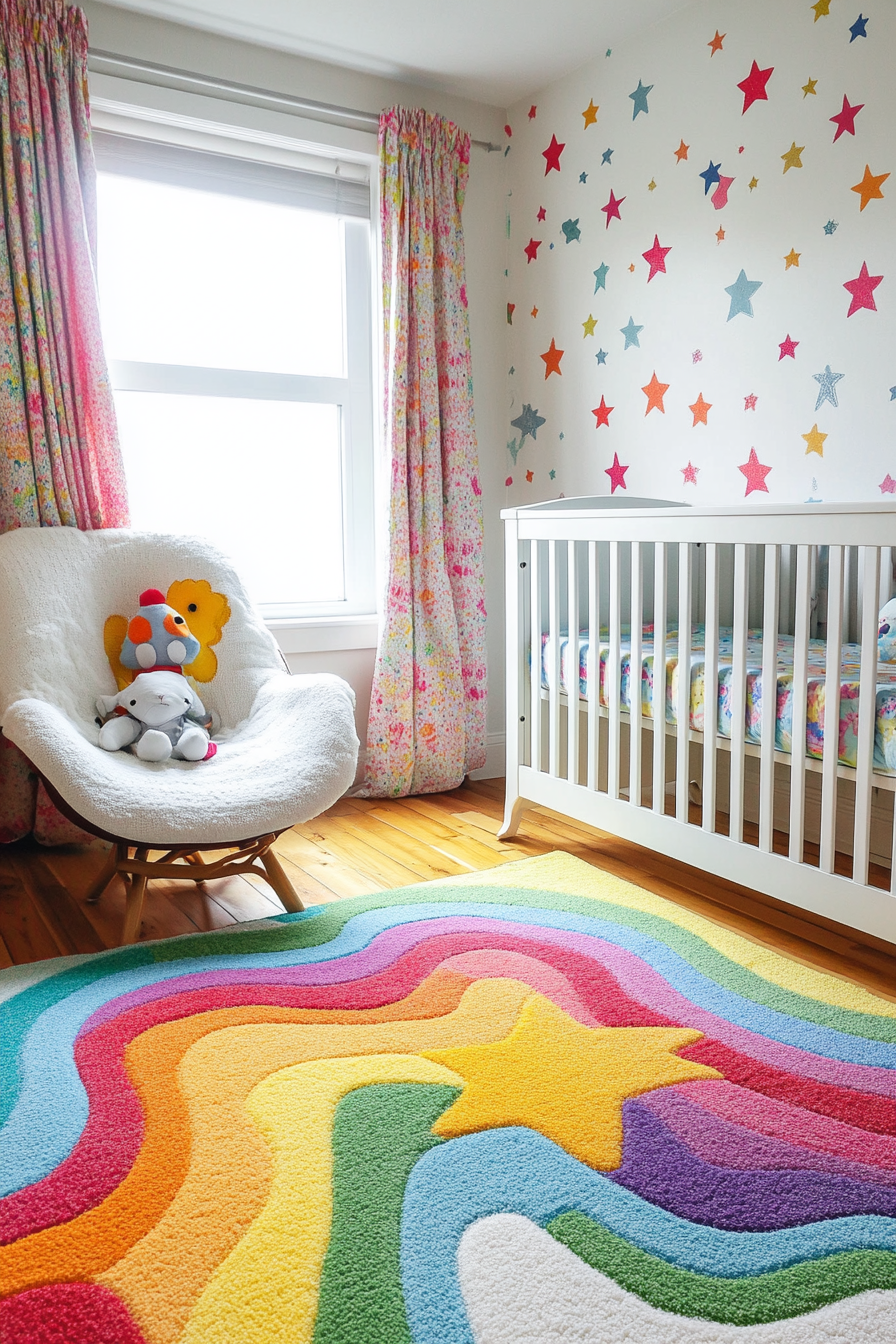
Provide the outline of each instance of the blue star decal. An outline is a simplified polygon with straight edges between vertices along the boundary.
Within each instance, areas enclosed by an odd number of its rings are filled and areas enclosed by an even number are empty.
[[[849,28],[850,34],[850,45],[858,36],[867,37],[866,26],[869,19],[861,14]]]
[[[556,472],[553,468],[549,472],[549,479],[554,480],[556,476]]]
[[[561,227],[567,244],[580,238],[581,232],[578,226],[579,222],[578,218],[574,220],[569,219],[563,223]]]
[[[614,150],[608,147],[603,153],[601,161],[602,165],[609,164],[611,160]]]
[[[742,268],[735,283],[725,288],[725,292],[730,296],[730,306],[727,320],[729,321],[735,316],[742,313],[752,318],[754,313],[751,301],[752,296],[761,286],[763,282],[753,281],[748,280]]]
[[[720,181],[720,171],[721,163],[713,164],[711,157],[708,168],[698,175],[704,180],[705,186],[705,195],[709,193],[711,187]]]
[[[890,401],[896,401],[896,384],[889,389],[890,393]]]
[[[644,86],[640,79],[637,89],[628,95],[632,99],[634,104],[633,113],[633,121],[641,111],[646,114],[649,112],[647,97],[654,85]]]
[[[580,172],[579,181],[581,183],[587,183],[587,174],[584,170],[581,174]]]
[[[832,236],[838,227],[838,223],[832,219],[829,220],[824,226],[823,230],[827,236]]]
[[[545,422],[545,418],[539,416],[537,409],[533,410],[530,404],[524,404],[522,412],[519,417],[511,421],[512,427],[517,428],[521,431],[520,449],[526,437],[531,436],[534,442],[537,438],[537,431]]]
[[[599,365],[606,365],[608,352],[602,349],[600,349],[595,356]]]
[[[512,458],[514,466],[516,463],[518,454],[522,446],[522,442],[518,443],[515,436],[513,439],[507,442],[507,448]]]
[[[509,376],[513,376],[515,372],[515,367],[511,366],[509,370]]]
[[[629,323],[619,331],[625,336],[625,344],[624,349],[634,346],[640,348],[639,335],[640,331],[643,330],[643,324],[639,325],[635,324],[632,317],[630,316]]]
[[[563,441],[565,437],[565,435],[562,431],[559,435],[559,441]]]
[[[819,392],[815,407],[817,411],[825,401],[830,402],[834,407],[838,407],[838,400],[836,384],[845,376],[841,373],[832,372],[830,365],[826,365],[823,372],[811,376],[819,385]]]
[[[593,273],[595,277],[595,285],[594,294],[600,289],[606,290],[606,278],[609,268],[608,264],[602,263]]]

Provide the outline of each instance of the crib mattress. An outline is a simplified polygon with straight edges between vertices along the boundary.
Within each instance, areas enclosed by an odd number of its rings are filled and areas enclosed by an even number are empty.
[[[840,670],[839,761],[855,768],[857,751],[860,645],[843,645]],[[896,664],[878,664],[877,681],[874,769],[896,775]],[[808,757],[822,758],[824,744],[826,644],[820,639],[810,641],[805,752]],[[793,697],[793,639],[787,635],[778,637],[775,706],[775,739],[777,751],[792,753]],[[761,630],[750,629],[747,644],[745,739],[760,744],[764,709]],[[690,665],[690,728],[703,732],[705,722],[705,632],[702,624],[692,627]],[[732,730],[732,628],[721,628],[719,638],[719,665],[716,733],[730,738]],[[668,724],[677,724],[679,671],[677,627],[670,626],[666,634],[665,717]],[[644,626],[642,640],[641,697],[643,717],[653,719],[654,675],[653,626]],[[621,707],[631,709],[631,638],[624,632],[621,642]],[[599,704],[608,706],[609,633],[600,631]],[[588,697],[588,633],[580,634],[578,687],[580,697]],[[568,635],[560,635],[560,691],[569,693],[570,676]],[[549,690],[554,657],[551,637],[542,635],[542,685]]]

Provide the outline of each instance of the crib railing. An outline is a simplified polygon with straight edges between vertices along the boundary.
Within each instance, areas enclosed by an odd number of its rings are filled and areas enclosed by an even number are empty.
[[[507,805],[502,835],[514,834],[527,803],[546,806],[793,904],[896,942],[896,829],[893,804],[896,779],[876,758],[878,608],[892,592],[896,512],[878,505],[712,510],[676,507],[608,508],[608,500],[574,501],[506,511]],[[841,646],[850,637],[861,646],[859,670],[845,679],[858,682],[855,765],[843,763],[840,740]],[[824,694],[825,731],[820,759],[805,754],[811,638],[825,640]],[[793,637],[791,755],[777,746],[778,635]],[[748,638],[751,629],[762,629],[760,740],[747,740]],[[691,725],[693,625],[704,625],[703,730]],[[665,719],[665,670],[671,627],[676,625],[678,672],[672,678],[675,723]],[[653,643],[653,705],[642,704],[639,673],[647,640]],[[731,736],[718,732],[717,709],[723,663],[731,712]],[[630,649],[628,704],[622,703],[623,643]],[[584,694],[579,688],[580,653],[588,639]],[[719,654],[722,629],[730,630],[731,656]],[[561,685],[561,640],[566,640],[566,686]],[[600,643],[606,648],[602,697]]]

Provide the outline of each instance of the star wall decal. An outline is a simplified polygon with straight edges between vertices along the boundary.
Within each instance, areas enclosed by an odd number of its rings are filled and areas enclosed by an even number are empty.
[[[867,264],[863,261],[858,277],[842,284],[852,295],[847,317],[851,317],[854,313],[862,309],[877,311],[873,296],[873,292],[883,280],[883,275],[877,276],[871,276],[868,271]]]
[[[552,135],[551,141],[547,149],[541,152],[546,161],[545,176],[552,170],[560,172],[560,157],[565,147],[565,143],[561,143],[557,141],[556,135]]]
[[[545,363],[545,381],[553,372],[562,377],[562,371],[560,367],[560,363],[564,353],[562,349],[557,348],[553,336],[548,351],[540,355]]]
[[[634,324],[633,318],[630,316],[629,323],[619,331],[624,335],[625,339],[624,349],[634,346],[640,348],[639,335],[640,331],[643,330],[643,324],[639,325]]]
[[[608,228],[611,220],[615,218],[621,220],[621,216],[619,210],[619,206],[625,201],[626,197],[616,199],[611,188],[609,201],[601,210],[606,216],[606,228]]]
[[[757,394],[751,393],[744,397],[745,407],[744,405],[745,412],[750,410],[755,411],[758,398]]]
[[[546,211],[544,207],[540,207],[537,213],[537,222],[544,222],[546,218]]]
[[[677,162],[679,163],[688,159],[688,153],[690,146],[686,144],[682,137],[679,147],[674,152]]]
[[[861,14],[858,17],[848,30],[851,34],[850,39],[850,44],[859,37],[867,37],[866,26],[869,19]]]
[[[695,364],[702,361],[703,357],[702,351],[699,349],[697,349],[692,352],[692,363]]]
[[[876,199],[883,199],[883,194],[880,189],[891,173],[876,175],[871,174],[870,166],[866,164],[862,181],[849,188],[860,196],[860,212],[864,210],[869,202]]]
[[[718,52],[723,50],[723,42],[727,34],[720,34],[717,28],[713,39],[706,44],[710,49],[711,58]]]
[[[704,180],[705,188],[704,194],[708,195],[710,188],[719,182],[720,178],[719,170],[721,166],[720,163],[714,165],[710,157],[709,167],[698,175]]]
[[[728,193],[731,186],[734,182],[736,178],[720,175],[719,182],[711,198],[711,202],[716,210],[724,208],[728,203]]]
[[[533,306],[530,312],[530,316],[533,318],[537,318],[538,310],[537,306]]]
[[[730,297],[730,306],[727,321],[731,321],[737,314],[744,314],[752,318],[754,314],[751,299],[763,282],[751,281],[746,277],[745,272],[742,268],[736,280],[732,285],[725,287],[725,291]]]
[[[610,164],[614,150],[608,147],[603,153],[601,160],[602,165]]]
[[[608,352],[602,349],[599,349],[595,356],[598,365],[606,365]]]
[[[764,70],[760,69],[754,58],[749,74],[736,86],[744,93],[744,103],[742,111],[742,115],[750,108],[755,101],[768,100],[767,85],[775,67],[770,67]]]
[[[813,379],[819,384],[819,391],[815,407],[816,412],[825,401],[837,408],[838,404],[838,396],[835,385],[846,375],[832,371],[830,365],[826,365],[822,372],[812,375]]]
[[[823,227],[823,232],[827,235],[831,237],[838,227],[838,223],[832,219],[830,219]]]
[[[759,179],[753,176],[750,181],[748,185],[751,192],[757,187],[759,183]]]
[[[841,111],[828,119],[838,127],[831,143],[835,143],[845,132],[855,137],[855,120],[859,112],[864,108],[865,104],[850,105],[845,94]]]
[[[802,168],[801,154],[804,150],[805,146],[796,147],[795,141],[792,141],[791,148],[780,156],[784,164],[783,173],[785,174],[790,168]]]
[[[583,129],[587,129],[590,126],[596,124],[597,116],[599,109],[599,105],[595,105],[591,98],[588,107],[582,113],[584,120],[584,125]]]
[[[604,470],[610,479],[611,487],[611,494],[615,494],[617,488],[627,489],[625,481],[625,474],[629,468],[629,464],[623,465],[619,463],[618,454],[614,452],[614,458],[612,466]]]
[[[645,410],[645,417],[652,409],[658,409],[661,413],[665,414],[663,398],[670,385],[661,383],[658,379],[654,370],[651,380],[641,389],[647,397],[647,406]]]
[[[595,294],[600,289],[606,290],[606,278],[609,268],[608,264],[603,263],[593,272],[595,279]]]
[[[815,17],[813,22],[817,22],[820,17],[825,16],[829,16],[829,12],[831,0],[815,0],[815,3],[810,6],[814,11]]]
[[[647,187],[648,191],[653,192],[656,188],[656,182],[652,178]]]
[[[708,426],[708,413],[713,404],[705,401],[701,390],[695,403],[691,404],[688,408],[693,413],[693,422],[692,427],[702,424]]]
[[[510,487],[513,483],[513,476],[509,476],[504,480],[505,487]]]
[[[538,249],[542,244],[541,240],[535,240],[530,238],[529,242],[524,249],[524,252],[527,257],[527,265],[536,259]]]
[[[530,469],[526,471],[526,479],[527,483],[532,483],[534,476],[534,470]]]
[[[551,469],[549,472],[549,477],[552,481],[556,478],[556,474],[557,474],[555,469]]]
[[[639,78],[639,83],[637,89],[628,95],[634,104],[632,118],[633,122],[640,112],[647,114],[649,111],[647,95],[652,91],[653,85],[645,86]]]
[[[611,413],[615,408],[606,404],[605,398],[602,394],[600,403],[598,407],[594,408],[592,412],[596,418],[596,422],[595,429],[604,426],[609,427],[609,417]]]
[[[517,457],[523,444],[517,441],[516,436],[513,439],[507,442],[507,448],[512,458],[514,466],[516,465]]]
[[[593,336],[595,327],[597,324],[597,320],[589,313],[588,319],[582,323],[584,331],[584,337]]]
[[[579,240],[582,232],[579,228],[579,221],[577,217],[575,220],[569,219],[562,224],[561,228],[566,240],[567,245],[573,241]]]
[[[772,469],[771,466],[760,464],[755,448],[751,448],[748,460],[745,464],[739,465],[738,469],[746,479],[745,499],[751,492],[758,491],[768,493],[768,487],[766,483],[766,477]]]
[[[823,458],[823,446],[828,434],[821,432],[818,427],[816,422],[810,431],[801,435],[807,445],[805,452],[808,455],[813,452]]]
[[[717,245],[724,241],[725,237],[725,229],[721,227],[716,231]]]
[[[534,119],[537,114],[537,105],[531,105],[527,115],[530,120]]]
[[[524,404],[520,416],[510,422],[513,427],[521,431],[520,444],[521,449],[526,436],[531,436],[533,441],[537,441],[537,431],[546,422],[544,417],[539,416],[537,408],[533,410],[531,404]]]
[[[881,493],[896,494],[896,481],[888,472],[879,486]]]
[[[788,270],[792,267],[799,267],[799,263],[801,254],[797,252],[792,248],[789,254],[783,257],[785,264],[785,271]]]
[[[804,98],[809,95],[817,95],[816,86],[818,81],[817,79],[809,78],[806,84],[802,86],[802,90]]]
[[[697,485],[697,476],[700,470],[689,460],[686,467],[679,469],[683,476],[683,484],[690,484]]]
[[[890,393],[890,401],[896,401],[896,385],[895,385],[889,389]]]
[[[800,342],[798,341],[793,341],[788,333],[784,341],[779,344],[779,361],[786,357],[795,358],[795,351]]]
[[[659,242],[658,235],[655,234],[654,243],[651,249],[642,254],[643,258],[648,262],[649,267],[648,284],[657,273],[666,273],[665,258],[672,249],[668,247],[662,247]]]
[[[507,319],[508,325],[512,325],[512,320],[516,305],[513,303],[508,302],[506,307]]]
[[[579,182],[583,184],[587,184],[587,173],[584,171],[582,171],[579,176]]]

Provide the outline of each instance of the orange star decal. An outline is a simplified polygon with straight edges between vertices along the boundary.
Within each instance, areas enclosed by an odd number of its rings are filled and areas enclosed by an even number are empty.
[[[883,199],[883,194],[880,188],[890,175],[890,173],[875,175],[871,174],[870,166],[866,164],[863,180],[850,188],[860,196],[860,211],[864,211],[869,201],[876,199]]]
[[[647,396],[647,406],[645,412],[645,416],[653,409],[657,409],[664,414],[665,410],[663,402],[663,396],[670,386],[659,381],[654,370],[651,381],[641,389]]]
[[[684,161],[688,159],[688,153],[690,146],[688,145],[681,139],[678,149],[673,152],[678,162]]]
[[[712,57],[718,52],[723,50],[723,42],[727,34],[721,34],[716,30],[714,38],[706,45],[710,47]]]
[[[712,404],[707,402],[703,399],[702,392],[700,392],[696,402],[688,407],[693,415],[693,427],[700,423],[708,426],[708,412],[711,408]]]
[[[544,353],[540,356],[545,363],[545,380],[553,373],[563,376],[560,367],[560,362],[565,351],[556,347],[554,338],[552,338],[548,351]]]

